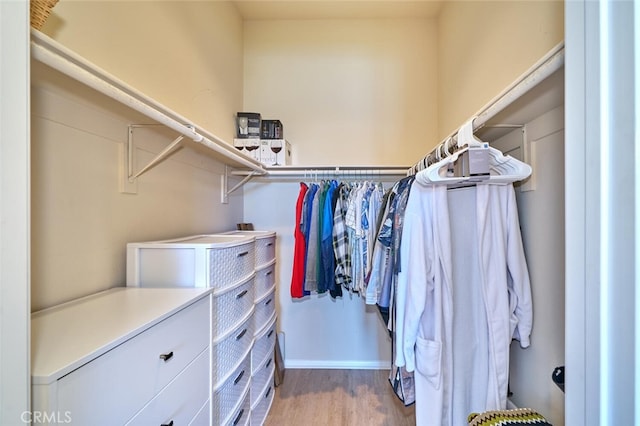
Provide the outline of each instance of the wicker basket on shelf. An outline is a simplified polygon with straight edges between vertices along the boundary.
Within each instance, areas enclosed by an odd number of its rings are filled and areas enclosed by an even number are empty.
[[[57,4],[58,0],[30,0],[30,23],[32,27],[38,30],[42,28],[49,16],[53,7]]]

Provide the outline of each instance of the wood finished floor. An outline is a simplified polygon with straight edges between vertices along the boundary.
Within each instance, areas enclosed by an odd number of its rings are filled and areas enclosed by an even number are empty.
[[[314,369],[287,369],[285,374],[283,383],[277,388],[270,412],[265,422],[266,426],[415,426],[415,406],[405,407],[393,393],[389,384],[387,370],[336,370]]]

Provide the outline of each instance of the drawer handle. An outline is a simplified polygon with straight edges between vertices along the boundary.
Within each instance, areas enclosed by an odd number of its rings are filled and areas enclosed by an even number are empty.
[[[233,424],[234,426],[238,424],[244,413],[244,409],[241,409],[238,415],[234,421]]]
[[[242,378],[244,376],[245,372],[243,369],[239,374],[234,381],[234,385],[238,384],[238,383]]]
[[[266,362],[265,368],[268,368],[270,365],[272,361],[272,358],[270,358],[267,363]]]
[[[160,425],[162,426],[172,426],[174,425],[174,421],[172,419],[169,423],[164,423]]]
[[[273,272],[274,271],[270,270],[266,272],[265,275],[268,276],[272,274]]]
[[[269,305],[271,303],[272,299],[270,299],[265,302],[265,306]]]
[[[237,256],[239,258],[245,256],[249,254],[249,251],[243,251],[245,252],[238,253]]]
[[[246,333],[247,331],[246,327],[245,329],[243,329],[241,333],[236,336],[236,340],[240,340]]]
[[[236,299],[239,299],[246,295],[248,292],[248,290],[243,290],[242,292],[236,295]]]
[[[274,331],[275,330],[270,330],[268,334],[267,333],[267,338],[269,338],[273,335]]]
[[[267,391],[265,395],[265,397],[266,399],[269,395],[272,389],[272,387],[270,386]]]
[[[161,354],[160,357],[160,359],[164,360],[166,362],[172,358],[174,354],[172,350],[171,352],[165,354]]]

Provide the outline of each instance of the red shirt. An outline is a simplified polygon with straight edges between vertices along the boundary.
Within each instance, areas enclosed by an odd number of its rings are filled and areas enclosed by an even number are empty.
[[[294,234],[294,255],[292,276],[291,285],[291,298],[302,298],[304,294],[305,266],[305,261],[306,245],[304,235],[301,229],[301,223],[303,203],[308,188],[307,184],[300,182],[300,190],[296,205],[296,220]]]

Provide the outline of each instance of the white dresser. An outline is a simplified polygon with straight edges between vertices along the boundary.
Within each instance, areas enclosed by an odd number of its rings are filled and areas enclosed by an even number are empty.
[[[42,420],[39,424],[114,425],[167,425],[190,424],[209,425],[208,418],[198,416],[209,404],[209,378],[211,322],[211,289],[161,289],[117,288],[48,309],[34,313],[31,320],[32,414]]]
[[[133,243],[127,244],[127,285],[134,287],[204,287],[212,289],[211,321],[211,359],[210,366],[211,392],[209,412],[210,425],[258,425],[263,423],[273,398],[273,344],[275,337],[275,232],[240,231],[223,234],[199,235],[164,241]],[[265,401],[261,407],[263,416],[255,417],[254,403],[258,403],[258,392]],[[259,351],[254,342],[260,342]]]

